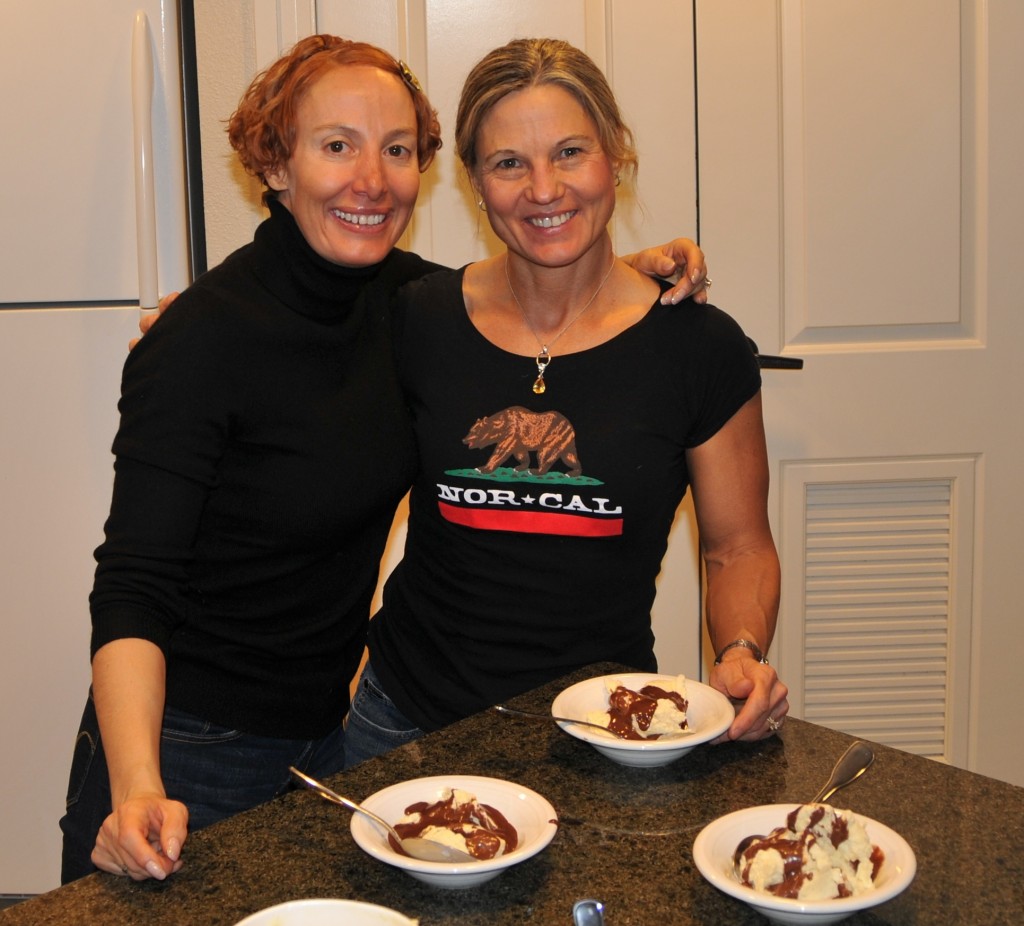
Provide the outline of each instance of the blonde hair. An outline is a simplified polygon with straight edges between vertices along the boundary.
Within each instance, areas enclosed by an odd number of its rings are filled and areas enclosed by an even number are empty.
[[[457,154],[472,178],[478,166],[476,144],[481,126],[488,113],[502,98],[516,91],[538,85],[556,85],[572,95],[597,127],[599,141],[604,152],[610,159],[617,173],[623,171],[632,178],[639,169],[633,134],[622,118],[610,86],[605,76],[589,56],[566,41],[547,38],[529,38],[514,40],[490,52],[473,67],[465,82],[457,112],[455,133]]]
[[[243,96],[228,124],[228,137],[245,170],[265,183],[268,175],[283,167],[291,156],[295,135],[297,109],[308,89],[329,67],[370,66],[399,77],[409,91],[416,111],[418,165],[421,172],[426,170],[441,145],[440,128],[436,112],[408,68],[383,49],[367,43],[356,42],[329,35],[313,35],[301,40],[288,52],[255,78]]]

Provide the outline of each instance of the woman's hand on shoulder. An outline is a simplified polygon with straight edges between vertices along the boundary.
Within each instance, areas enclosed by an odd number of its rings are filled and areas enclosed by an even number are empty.
[[[703,252],[694,241],[688,238],[677,238],[662,245],[646,249],[622,258],[635,269],[648,275],[675,281],[675,285],[663,294],[661,300],[663,304],[676,304],[691,295],[697,303],[706,303],[711,282],[707,277],[707,269]]]
[[[177,292],[173,292],[166,295],[160,300],[156,311],[143,313],[140,318],[139,327],[141,333],[140,337],[129,340],[129,350],[132,350],[148,332],[157,321],[163,313],[175,300],[180,294]]]

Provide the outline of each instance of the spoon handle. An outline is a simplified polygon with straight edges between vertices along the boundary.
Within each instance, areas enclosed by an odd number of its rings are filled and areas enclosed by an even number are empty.
[[[873,750],[865,741],[856,740],[846,751],[837,762],[827,783],[814,798],[812,803],[821,803],[826,801],[839,789],[851,783],[863,774],[872,763],[874,758]]]
[[[499,704],[492,707],[498,713],[529,719],[551,722],[562,722],[591,727],[602,730],[606,733],[612,733],[606,725],[573,718],[554,716],[550,714],[522,710],[510,708],[504,705]]]
[[[603,911],[603,904],[599,901],[591,899],[576,901],[573,907],[573,917],[575,926],[603,926],[604,922]]]
[[[363,806],[335,792],[322,783],[294,767],[288,767],[291,774],[299,781],[328,801],[345,807],[372,820],[390,835],[402,852],[413,858],[435,862],[442,862],[463,864],[477,861],[472,855],[457,848],[422,837],[410,837],[402,838],[392,825],[376,814]]]
[[[320,782],[294,767],[288,767],[291,774],[301,782],[327,800],[345,807],[353,811],[364,815],[371,819],[401,842],[401,838],[391,825],[376,814],[357,803],[338,794]]]

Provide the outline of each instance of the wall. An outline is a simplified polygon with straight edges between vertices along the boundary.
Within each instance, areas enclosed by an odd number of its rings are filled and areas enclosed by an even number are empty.
[[[249,0],[227,3],[222,0],[195,0],[196,49],[199,66],[199,83],[203,178],[208,266],[215,266],[236,248],[248,241],[263,215],[261,203],[262,185],[242,170],[227,141],[226,122],[237,105],[240,96],[257,69],[254,18],[254,4]]]

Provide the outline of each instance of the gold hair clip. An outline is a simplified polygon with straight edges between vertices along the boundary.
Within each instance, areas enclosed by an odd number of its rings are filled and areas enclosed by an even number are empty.
[[[418,80],[406,63],[402,60],[398,60],[398,65],[402,78],[413,91],[419,93],[423,93],[422,88]]]

